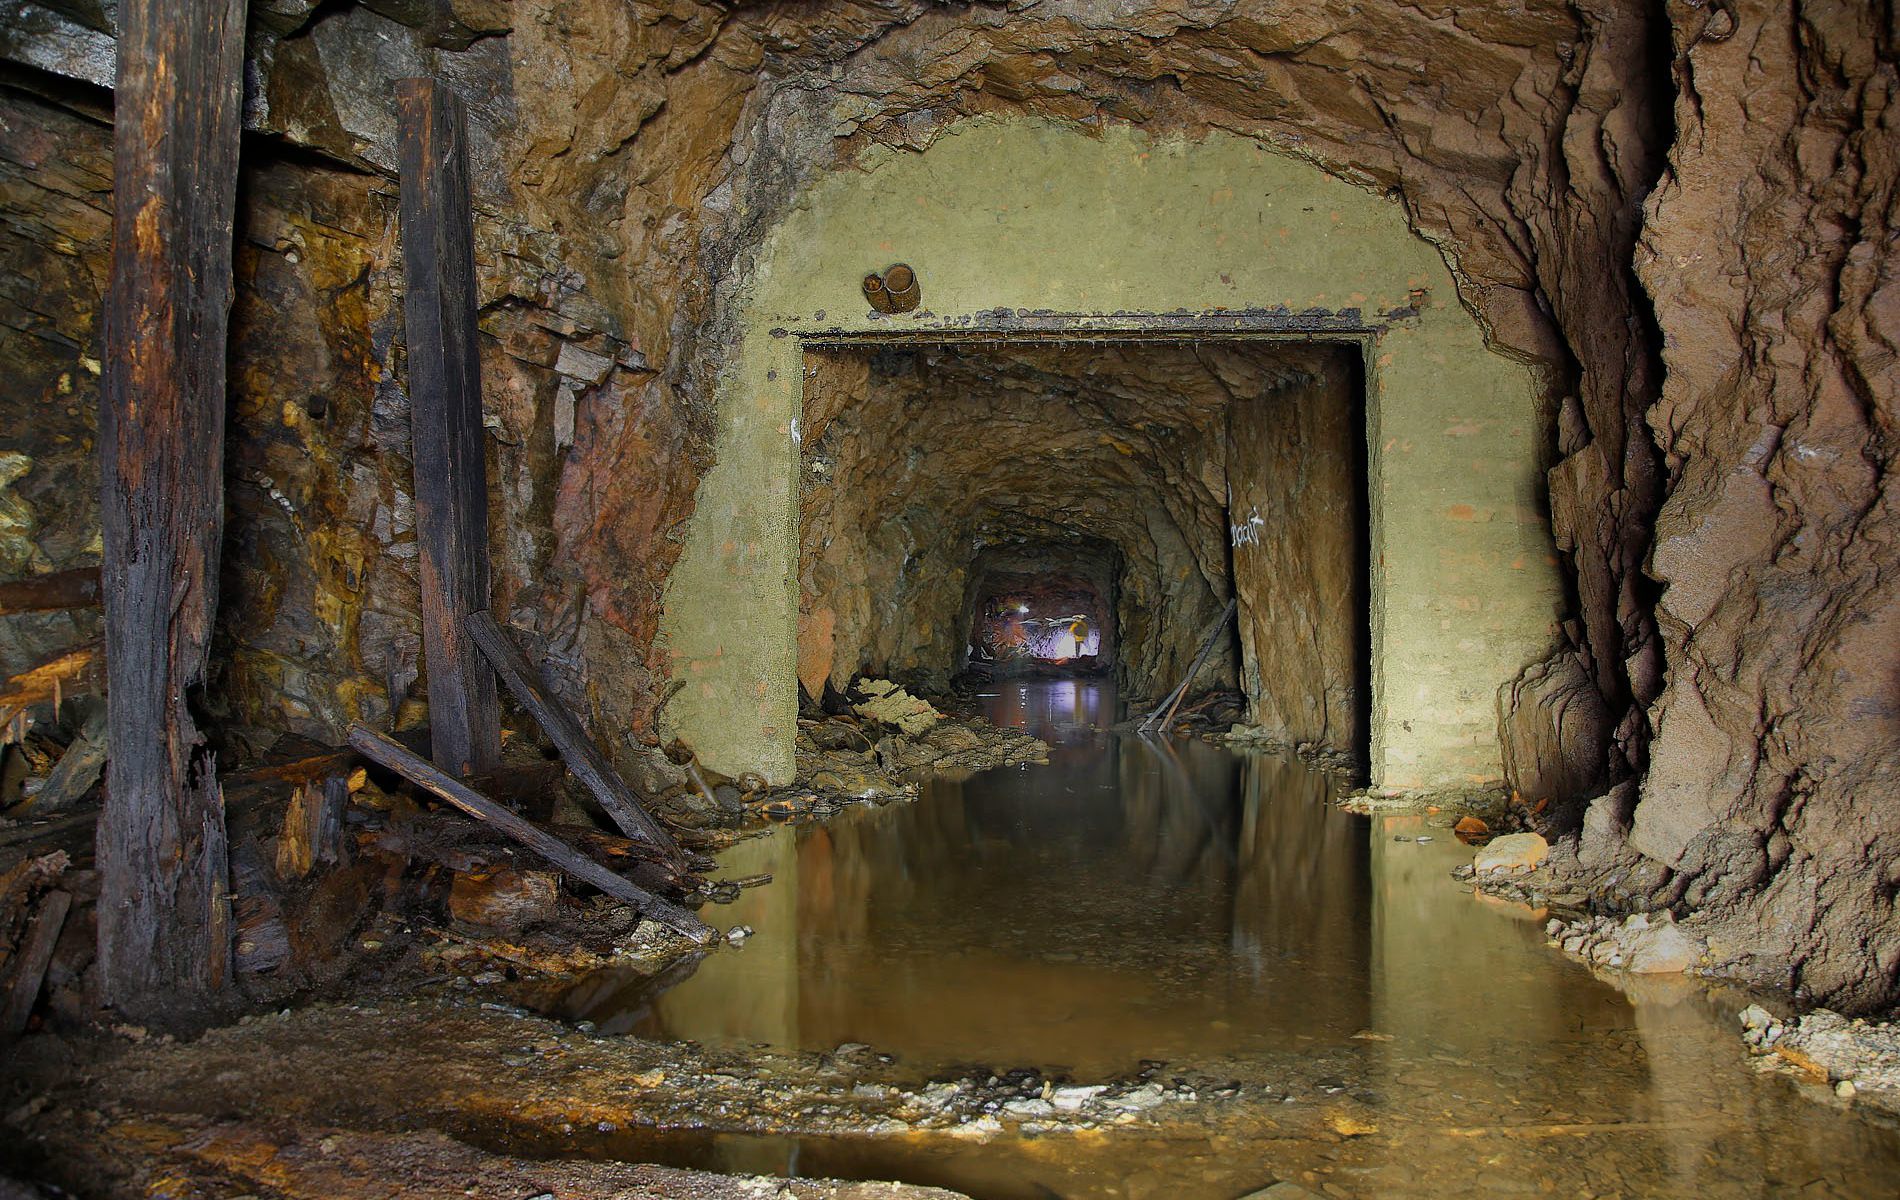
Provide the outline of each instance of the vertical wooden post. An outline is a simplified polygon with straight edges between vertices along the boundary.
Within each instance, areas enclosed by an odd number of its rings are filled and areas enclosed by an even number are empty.
[[[490,581],[482,403],[476,327],[477,300],[464,112],[458,98],[431,78],[410,78],[395,84],[400,118],[400,183],[409,397],[411,406],[417,537],[420,548],[422,614],[433,759],[442,770],[461,775],[490,771],[499,763],[499,713],[495,678],[466,631],[466,617],[489,606]]]
[[[129,1018],[163,1024],[192,1024],[229,977],[231,956],[226,835],[215,761],[189,711],[190,693],[203,682],[215,610],[223,509],[226,331],[232,292],[233,229],[241,121],[241,67],[245,33],[244,0],[121,0],[115,90],[115,175],[112,271],[104,315],[104,383],[101,408],[103,569],[109,716],[108,798],[99,823],[96,858],[102,873],[98,931],[103,999]]]

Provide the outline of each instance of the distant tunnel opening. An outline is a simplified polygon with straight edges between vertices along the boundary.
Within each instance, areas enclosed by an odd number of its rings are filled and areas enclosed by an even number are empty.
[[[814,700],[864,674],[940,689],[960,670],[1002,674],[1112,674],[1132,697],[1158,696],[1176,685],[1197,653],[1203,630],[1232,597],[1240,610],[1196,680],[1196,691],[1227,686],[1245,694],[1249,721],[1273,741],[1307,743],[1363,758],[1369,720],[1368,542],[1362,375],[1359,344],[1277,340],[1063,342],[1024,340],[807,347],[800,454],[799,680]]]
[[[1024,675],[1098,675],[1111,671],[1115,662],[1114,586],[1120,570],[1120,554],[1112,544],[1092,538],[1069,544],[1025,543],[983,548],[969,568],[965,605],[969,633],[959,665],[965,670],[990,677]]]

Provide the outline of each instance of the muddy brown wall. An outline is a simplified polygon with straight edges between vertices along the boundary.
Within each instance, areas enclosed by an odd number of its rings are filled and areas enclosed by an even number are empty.
[[[616,748],[643,732],[669,688],[652,649],[660,599],[712,442],[708,384],[729,333],[718,287],[808,180],[872,141],[916,147],[973,113],[1253,135],[1368,187],[1401,194],[1416,229],[1444,249],[1496,346],[1537,365],[1549,383],[1550,514],[1576,590],[1566,646],[1500,699],[1519,761],[1565,764],[1552,778],[1614,780],[1649,767],[1651,707],[1659,728],[1647,798],[1608,817],[1679,874],[1686,901],[1729,914],[1762,954],[1754,969],[1843,1004],[1870,1005],[1896,997],[1896,701],[1892,513],[1896,322],[1892,278],[1894,11],[1889,0],[1655,6],[1630,0],[1429,6],[1352,2],[1147,5],[1102,23],[1076,4],[948,8],[917,1],[726,7],[534,0],[510,6],[451,4],[423,29],[353,4],[280,4],[254,18],[248,177],[274,163],[277,200],[246,200],[247,230],[275,208],[279,230],[246,235],[234,373],[233,562],[233,594],[257,597],[224,617],[232,665],[223,702],[241,721],[333,735],[348,716],[382,714],[416,688],[401,657],[408,611],[398,288],[391,274],[389,78],[436,69],[469,98],[477,126],[480,259],[506,611],[554,651],[560,683]],[[111,47],[108,10],[66,3],[4,9],[0,106],[0,364],[0,562],[35,572],[94,556],[89,437],[94,409]],[[12,619],[1,636],[8,664],[85,635],[85,617]]]
[[[1285,745],[1311,743],[1346,754],[1363,754],[1365,737],[1360,676],[1366,606],[1364,434],[1355,413],[1360,403],[1349,362],[1337,357],[1320,374],[1258,396],[1237,396],[1229,409],[1226,454],[1232,561],[1250,723]]]
[[[1687,901],[1713,914],[1752,971],[1844,1005],[1891,1001],[1900,973],[1900,657],[1900,533],[1895,492],[1900,433],[1900,263],[1894,255],[1900,159],[1900,99],[1892,5],[1847,3],[1738,4],[1713,15],[1676,11],[1678,139],[1648,213],[1638,268],[1663,330],[1667,378],[1649,420],[1665,456],[1669,487],[1657,523],[1651,570],[1663,586],[1656,612],[1667,647],[1668,683],[1656,705],[1652,760],[1629,840],[1641,852],[1676,868]]]

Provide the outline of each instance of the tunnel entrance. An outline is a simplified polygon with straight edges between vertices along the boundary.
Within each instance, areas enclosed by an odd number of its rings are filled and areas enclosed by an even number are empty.
[[[1246,696],[1249,722],[1285,744],[1309,743],[1365,761],[1371,692],[1363,347],[1361,341],[1254,337],[1077,341],[1028,335],[978,340],[868,341],[806,346],[800,440],[799,682],[814,700],[864,674],[942,688],[958,670],[995,674],[1112,673],[1129,695],[1159,695],[1175,685],[1196,654],[1203,628],[1234,597],[1240,612],[1198,680],[1198,687],[1234,687]]]
[[[1349,737],[1334,717],[1348,696],[1369,712],[1370,781],[1386,788],[1466,786],[1503,777],[1498,698],[1561,637],[1562,588],[1545,495],[1549,381],[1490,348],[1440,250],[1414,233],[1401,206],[1259,141],[1216,133],[1193,139],[975,119],[936,135],[925,149],[868,146],[851,167],[815,178],[750,257],[717,283],[718,306],[740,339],[712,384],[718,421],[714,453],[662,601],[658,663],[669,682],[655,723],[724,774],[792,780],[799,687],[868,665],[945,672],[969,637],[960,610],[974,556],[985,546],[1060,542],[1092,529],[1124,551],[1115,591],[1115,674],[1136,693],[1185,669],[1197,623],[1231,579],[1226,472],[1225,421],[1127,362],[1145,413],[1090,424],[1088,414],[1126,400],[1111,393],[1052,404],[1041,389],[958,427],[922,388],[981,347],[1004,358],[1092,340],[1075,355],[1085,361],[1138,342],[1190,348],[1241,369],[1251,341],[1355,355],[1364,407],[1367,510],[1370,667],[1364,689],[1342,682],[1281,697],[1270,686],[1296,673],[1260,659],[1261,637],[1289,613],[1300,634],[1276,634],[1272,649],[1335,665],[1354,633],[1335,610],[1358,611],[1319,569],[1351,561],[1352,552],[1315,543],[1306,566],[1273,559],[1281,540],[1263,542],[1270,578],[1306,589],[1256,594],[1257,621],[1218,656],[1210,677],[1241,683],[1253,637],[1261,723],[1323,720],[1328,745]],[[866,305],[865,272],[902,260],[923,297],[915,311],[887,314]],[[1092,475],[1100,486],[987,509],[980,500],[1069,475]],[[1311,478],[1285,499],[1288,514],[1310,514],[1330,490]],[[1261,435],[1334,436],[1338,431],[1269,420]],[[913,486],[946,444],[957,456],[932,487]],[[1136,474],[1166,486],[1181,522],[1140,502],[1159,493]],[[1303,448],[1285,450],[1291,463],[1327,461]],[[1006,374],[1034,382],[1038,369],[1025,361]],[[871,435],[838,439],[833,420]],[[1087,378],[1087,361],[1052,374]],[[859,462],[851,445],[880,448]]]

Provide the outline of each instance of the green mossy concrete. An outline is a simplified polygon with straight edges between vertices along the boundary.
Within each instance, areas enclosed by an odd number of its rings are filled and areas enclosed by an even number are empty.
[[[1495,692],[1551,645],[1562,591],[1540,497],[1538,387],[1528,368],[1488,351],[1440,253],[1411,232],[1400,206],[1247,139],[1216,133],[1199,140],[1156,139],[1122,127],[1093,134],[1043,122],[982,120],[962,125],[921,153],[880,148],[816,183],[762,246],[750,278],[736,281],[743,337],[720,379],[717,464],[702,483],[687,547],[667,586],[663,635],[680,688],[662,718],[718,771],[789,781],[796,714],[796,494],[803,335],[836,330],[902,333],[993,327],[997,308],[1083,315],[1102,329],[1140,328],[1144,316],[1273,308],[1419,312],[1366,339],[1373,576],[1373,777],[1383,786],[1439,786],[1499,777]],[[871,313],[859,289],[863,275],[898,260],[915,266],[923,289],[921,309],[895,318]]]

